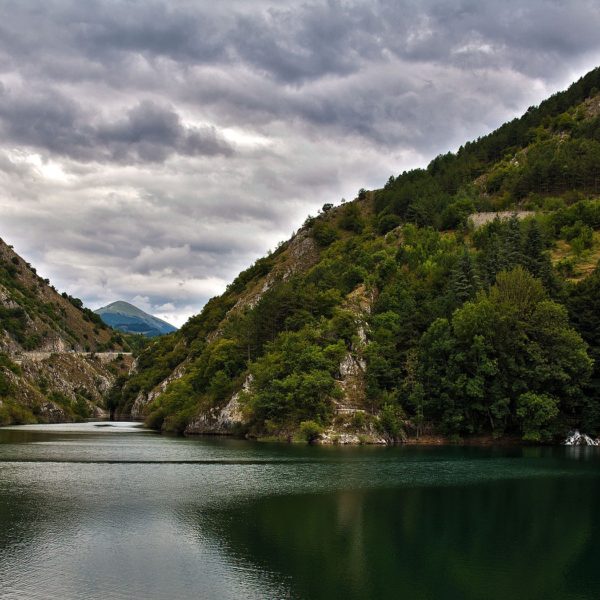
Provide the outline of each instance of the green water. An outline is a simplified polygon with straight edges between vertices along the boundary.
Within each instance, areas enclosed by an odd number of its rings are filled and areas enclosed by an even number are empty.
[[[593,599],[600,598],[600,450],[595,448],[326,448],[255,443],[222,439],[189,440],[159,436],[128,424],[105,427],[89,424],[0,429],[0,599],[46,599],[319,598]]]

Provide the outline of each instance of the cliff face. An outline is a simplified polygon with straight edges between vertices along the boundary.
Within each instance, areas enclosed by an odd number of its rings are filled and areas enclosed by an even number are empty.
[[[128,372],[130,360],[127,353],[120,355],[125,348],[124,341],[117,336],[77,299],[59,293],[4,242],[0,239],[0,424],[19,422],[57,422],[105,415],[103,399],[119,374]],[[108,348],[115,352],[107,353]]]
[[[142,366],[135,363],[132,369],[132,380],[125,391],[130,393],[130,402],[122,402],[118,415],[142,420],[148,416],[149,408],[165,391],[193,368],[195,349],[199,343],[212,344],[221,338],[230,324],[253,309],[270,290],[287,281],[295,275],[305,273],[318,262],[320,254],[318,245],[306,229],[301,229],[271,257],[258,261],[249,271],[256,271],[255,277],[245,277],[247,271],[239,277],[225,294],[225,301],[213,321],[207,310],[190,321],[180,332],[166,340],[154,342],[142,358]],[[218,434],[232,431],[234,427],[227,416],[219,416],[221,410],[229,411],[224,407],[212,407],[208,416],[200,415],[195,424],[189,423],[188,433],[198,432]],[[147,377],[156,365],[155,358],[164,354],[170,354],[169,367],[157,371],[157,375]],[[207,316],[211,321],[209,325],[201,328],[200,340],[194,338],[197,325],[205,321]],[[238,389],[232,396],[233,402],[237,402]],[[139,372],[141,385],[137,385],[136,376]],[[243,284],[235,286],[241,277]],[[240,412],[234,409],[233,414],[239,416]],[[131,390],[138,390],[132,396]]]

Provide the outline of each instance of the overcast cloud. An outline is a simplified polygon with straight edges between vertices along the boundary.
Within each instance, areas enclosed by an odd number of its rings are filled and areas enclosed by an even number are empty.
[[[243,268],[287,237],[324,203],[354,197],[359,187],[379,188],[392,173],[427,164],[430,159],[496,127],[600,64],[600,5],[597,0],[564,2],[545,0],[507,1],[241,1],[0,1],[0,235],[59,288],[83,299],[92,309],[122,298],[180,326]]]

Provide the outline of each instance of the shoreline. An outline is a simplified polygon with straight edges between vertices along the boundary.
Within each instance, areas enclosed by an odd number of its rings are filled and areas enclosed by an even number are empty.
[[[392,440],[370,434],[343,434],[338,437],[327,437],[309,441],[297,436],[290,437],[278,436],[253,436],[222,432],[191,433],[156,430],[148,427],[143,427],[148,430],[161,435],[191,439],[210,438],[223,438],[254,442],[301,445],[350,447],[367,446],[376,447],[409,446],[414,447],[421,446],[434,447],[450,446],[493,447],[546,447],[571,446],[600,447],[589,444],[565,444],[564,441],[534,442],[525,441],[516,435],[497,437],[490,435],[483,435],[461,438],[452,438],[447,436],[430,434],[417,437],[409,437],[399,440]],[[63,421],[46,423],[42,422],[34,423],[13,423],[0,425],[0,429],[9,428],[16,426],[54,425],[80,423],[131,423],[144,424],[143,419],[127,418],[122,418],[114,420],[107,418],[90,418],[79,421]]]

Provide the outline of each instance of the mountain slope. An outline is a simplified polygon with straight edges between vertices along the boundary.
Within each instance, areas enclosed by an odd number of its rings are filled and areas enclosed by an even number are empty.
[[[140,334],[149,337],[154,337],[174,332],[178,329],[164,321],[145,312],[131,304],[123,301],[117,301],[95,310],[94,313],[100,316],[103,322],[114,329],[122,331],[126,333]]]
[[[345,442],[394,440],[418,437],[520,436],[533,442],[553,438],[576,426],[600,434],[599,367],[592,359],[598,356],[599,325],[596,319],[580,317],[581,306],[594,306],[600,293],[600,109],[600,69],[596,69],[569,88],[489,135],[433,160],[428,166],[392,177],[381,190],[360,191],[356,200],[337,207],[327,204],[317,217],[309,217],[300,231],[270,254],[239,275],[222,296],[213,299],[174,335],[153,342],[139,357],[134,374],[113,394],[120,413],[144,416],[153,427],[192,433],[239,433]]]
[[[128,348],[123,338],[108,328],[93,312],[83,307],[81,301],[66,294],[61,295],[9,246],[0,239],[0,425],[15,422],[45,422],[66,421],[103,414],[105,397],[118,375],[127,373],[129,359],[118,355]]]

